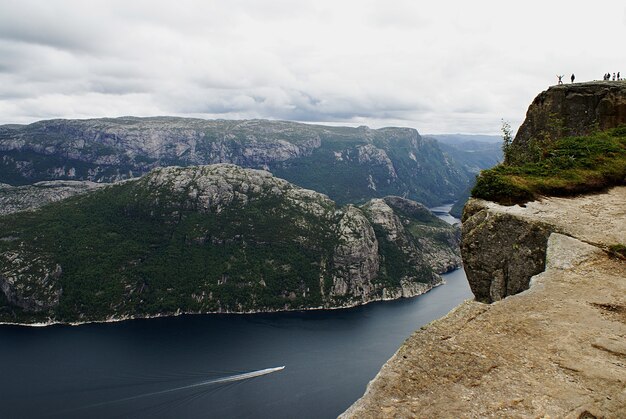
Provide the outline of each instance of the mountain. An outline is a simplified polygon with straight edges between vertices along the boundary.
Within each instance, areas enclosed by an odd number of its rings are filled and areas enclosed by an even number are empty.
[[[245,312],[352,306],[376,300],[413,296],[426,291],[441,281],[438,274],[459,267],[459,230],[438,219],[422,205],[400,197],[376,198],[359,207],[352,205],[341,207],[323,194],[298,187],[265,171],[249,169],[227,164],[204,166],[156,168],[143,177],[91,190],[32,210],[18,211],[0,218],[0,320],[25,323],[58,321],[71,322],[203,312]]]
[[[91,181],[45,181],[29,185],[17,186],[13,186],[6,184],[0,184],[0,215],[4,215],[23,210],[37,208],[48,203],[58,201],[79,194],[89,191],[95,188],[106,186],[106,184],[90,182]]]
[[[503,158],[502,145],[502,136],[486,135],[444,134],[438,135],[426,135],[424,138],[437,140],[441,149],[454,163],[464,171],[470,180],[468,186],[457,195],[455,203],[450,210],[450,214],[457,218],[461,218],[464,205],[470,197],[471,191],[475,183],[475,177],[483,170],[491,168],[502,162]]]
[[[484,144],[495,144],[500,145],[502,142],[502,137],[499,135],[468,134],[425,134],[424,137],[432,138],[442,143],[450,145],[460,145],[464,148],[463,144],[469,144],[473,143],[481,145]]]
[[[476,175],[482,170],[490,168],[501,162],[503,158],[501,144],[491,143],[486,143],[468,142],[455,145],[440,144],[440,148],[457,163],[469,174]]]
[[[141,118],[125,117],[83,120],[46,120],[27,125],[0,125],[0,182],[16,185],[53,180],[86,180],[98,182],[110,182],[139,176],[156,167],[175,165],[183,166],[222,163],[232,163],[243,167],[264,169],[297,185],[323,193],[340,203],[362,203],[372,198],[390,195],[402,196],[431,206],[452,201],[468,184],[470,180],[466,172],[455,165],[441,150],[436,141],[422,138],[416,130],[405,128],[387,128],[377,129],[321,126],[282,121],[252,120],[210,120],[168,117]]]

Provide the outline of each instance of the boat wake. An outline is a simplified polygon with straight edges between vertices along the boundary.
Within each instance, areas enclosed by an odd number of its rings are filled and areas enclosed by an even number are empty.
[[[90,409],[94,408],[103,407],[108,405],[132,401],[145,398],[173,393],[185,390],[201,388],[207,386],[230,383],[246,380],[274,373],[283,370],[286,366],[282,366],[278,367],[268,368],[217,378],[203,381],[195,383],[168,389],[146,393],[119,399],[94,404],[77,409],[76,410]]]

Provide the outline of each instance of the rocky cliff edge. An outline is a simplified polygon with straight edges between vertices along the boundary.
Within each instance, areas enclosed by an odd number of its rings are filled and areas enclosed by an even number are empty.
[[[588,82],[553,86],[538,95],[529,107],[524,121],[517,132],[514,142],[515,147],[522,148],[527,147],[531,139],[542,140],[552,140],[566,136],[576,136],[587,135],[598,130],[604,130],[626,124],[626,81],[594,81]]]
[[[560,417],[573,418],[626,417],[626,263],[618,256],[611,256],[608,250],[626,242],[626,187],[616,187],[605,193],[573,198],[548,198],[521,206],[506,207],[474,199],[466,208],[463,251],[466,272],[478,300],[494,301],[491,305],[469,300],[443,318],[424,327],[409,338],[369,385],[365,395],[341,417],[534,417]],[[514,265],[525,273],[515,273],[508,267]],[[471,251],[479,245],[481,252]]]

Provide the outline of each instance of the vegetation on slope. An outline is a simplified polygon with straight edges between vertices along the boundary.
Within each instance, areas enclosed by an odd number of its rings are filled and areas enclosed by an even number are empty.
[[[178,311],[197,312],[278,310],[340,305],[353,302],[353,295],[332,295],[336,265],[333,260],[337,246],[344,240],[336,227],[346,212],[322,195],[302,189],[264,173],[226,165],[159,169],[140,179],[104,188],[45,206],[36,211],[20,212],[0,217],[0,285],[8,285],[10,292],[0,288],[0,320],[23,321],[54,319],[63,321],[100,320],[113,316],[166,314]],[[379,250],[384,274],[372,279],[370,299],[381,295],[384,288],[399,289],[406,272],[386,272],[385,267],[398,258],[398,265],[421,276],[412,281],[431,282],[435,275],[426,262],[407,267],[406,257],[390,243]],[[405,214],[409,222],[433,224],[433,214]],[[22,303],[11,302],[11,292],[20,296]],[[359,240],[360,230],[354,230],[355,240]],[[438,226],[442,229],[452,230],[451,226]]]
[[[472,192],[472,196],[508,205],[525,203],[542,195],[564,196],[601,190],[614,185],[624,184],[626,177],[626,125],[621,127],[580,137],[567,137],[547,142],[531,142],[523,151],[509,150],[505,158],[506,163],[481,173]]]

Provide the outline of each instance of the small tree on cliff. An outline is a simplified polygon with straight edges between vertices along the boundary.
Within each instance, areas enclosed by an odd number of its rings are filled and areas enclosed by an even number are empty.
[[[513,138],[510,123],[502,118],[502,124],[501,129],[503,141],[502,145],[502,149],[504,157],[504,163],[510,162],[511,156],[510,157]]]

